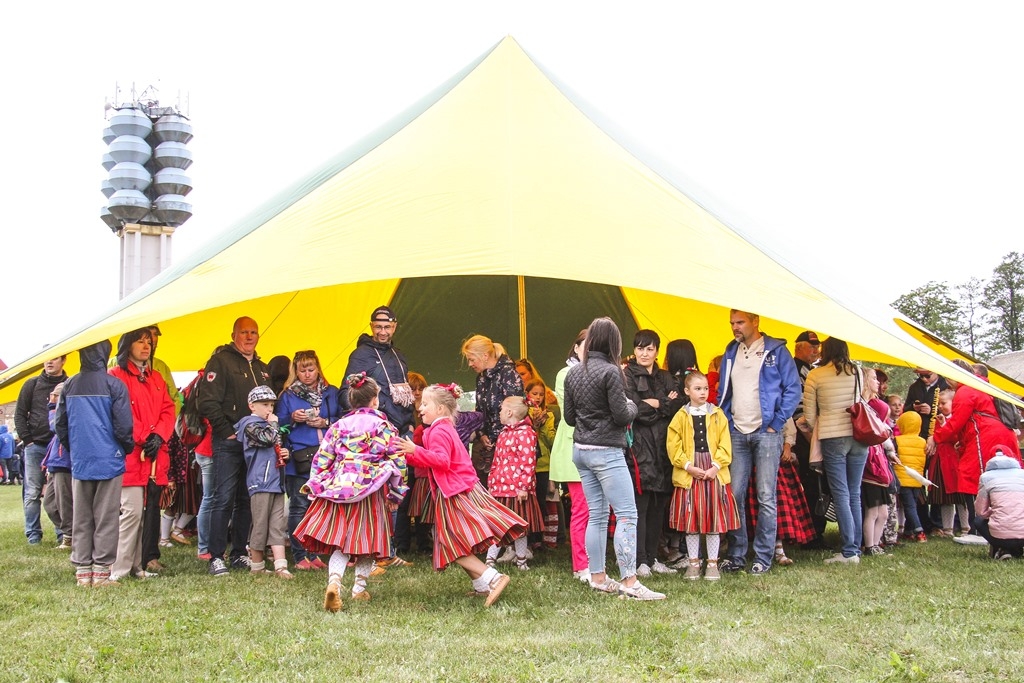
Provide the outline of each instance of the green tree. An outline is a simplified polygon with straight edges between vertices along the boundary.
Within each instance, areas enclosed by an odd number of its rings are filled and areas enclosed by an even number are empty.
[[[959,302],[954,296],[948,283],[932,281],[899,297],[892,305],[907,317],[951,344],[960,347],[968,336],[967,326],[963,319]]]
[[[991,313],[991,328],[987,333],[988,351],[993,354],[1022,350],[1024,346],[1024,255],[1017,252],[1010,252],[994,270],[992,277],[984,289],[986,307]]]
[[[973,356],[977,357],[980,351],[981,324],[984,318],[984,294],[985,282],[976,277],[972,277],[966,282],[956,286],[956,290],[959,295],[961,311],[966,327],[966,350]]]

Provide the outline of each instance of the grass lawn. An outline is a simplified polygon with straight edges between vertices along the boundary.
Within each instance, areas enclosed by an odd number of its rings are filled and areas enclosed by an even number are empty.
[[[1018,611],[1024,597],[1024,563],[989,561],[984,548],[962,547],[942,539],[901,547],[894,556],[867,558],[857,567],[822,565],[820,553],[791,553],[797,564],[762,577],[731,575],[718,582],[685,582],[678,576],[650,578],[648,585],[669,595],[666,601],[640,604],[593,593],[571,578],[566,549],[539,556],[526,574],[511,569],[513,582],[491,610],[464,594],[470,586],[460,569],[433,573],[425,556],[413,556],[415,567],[392,570],[371,582],[371,603],[346,602],[343,612],[331,615],[321,610],[325,573],[303,573],[292,582],[234,572],[227,578],[209,578],[189,547],[164,550],[165,575],[153,580],[127,580],[118,589],[77,589],[66,552],[54,550],[54,535],[48,524],[43,545],[29,547],[24,539],[19,487],[0,486],[0,554],[4,576],[0,588],[4,645],[0,649],[0,681],[386,680],[391,681],[630,681],[653,680],[750,681],[953,681],[1020,680],[1024,674],[1024,622]]]

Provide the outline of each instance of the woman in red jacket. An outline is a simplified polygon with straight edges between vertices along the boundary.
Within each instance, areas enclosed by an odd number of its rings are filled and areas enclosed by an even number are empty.
[[[938,425],[929,441],[928,452],[934,452],[934,443],[958,443],[959,454],[957,492],[970,497],[977,495],[979,480],[985,465],[992,456],[996,445],[1005,444],[1014,450],[1007,455],[1020,461],[1016,435],[1000,421],[992,396],[946,377],[948,384],[955,392],[952,404],[952,414],[947,418],[941,414],[936,416]],[[953,362],[968,372],[974,372],[968,364],[958,359]]]
[[[108,373],[124,382],[127,387],[132,409],[135,449],[126,456],[122,487],[117,558],[111,569],[111,579],[116,580],[129,574],[144,579],[149,573],[143,565],[143,526],[144,511],[148,509],[157,526],[151,532],[151,543],[155,547],[159,534],[159,500],[162,489],[168,482],[169,455],[167,443],[174,429],[175,407],[160,373],[152,370],[149,364],[152,348],[152,338],[148,328],[142,328],[123,335],[118,344],[117,365]]]

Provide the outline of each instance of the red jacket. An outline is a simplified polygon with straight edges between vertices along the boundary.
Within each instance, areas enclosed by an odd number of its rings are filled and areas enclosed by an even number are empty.
[[[175,406],[167,391],[166,384],[159,372],[148,371],[144,381],[140,381],[140,370],[130,361],[125,370],[118,366],[109,370],[109,374],[121,380],[127,387],[132,410],[134,449],[125,459],[125,472],[121,486],[145,486],[151,476],[155,476],[155,482],[162,486],[167,485],[170,460],[167,444],[174,430]],[[157,454],[155,472],[152,460],[145,459],[141,446],[152,432],[158,434],[164,441]]]
[[[423,436],[424,446],[417,446],[414,452],[407,454],[406,462],[416,467],[417,477],[425,471],[433,492],[440,491],[444,498],[449,498],[470,490],[480,482],[468,453],[451,420],[446,418],[437,420],[425,429]]]
[[[499,434],[495,443],[493,460],[488,479],[488,489],[492,496],[502,498],[514,498],[520,490],[535,493],[536,487],[535,477],[537,444],[537,438],[532,426],[532,421],[528,417],[517,423],[505,426]]]
[[[933,435],[937,443],[959,443],[958,478],[956,492],[971,495],[977,495],[979,480],[983,467],[993,455],[993,448],[997,445],[1002,445],[1010,451],[1006,455],[1020,460],[1016,434],[1001,423],[991,396],[966,385],[961,385],[957,388],[952,404],[952,413],[943,425],[936,428]]]

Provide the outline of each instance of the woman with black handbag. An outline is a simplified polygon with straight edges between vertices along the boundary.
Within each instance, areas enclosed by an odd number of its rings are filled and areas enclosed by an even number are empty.
[[[860,546],[862,535],[861,488],[863,473],[868,454],[868,447],[856,441],[853,436],[853,423],[848,409],[859,400],[860,368],[850,360],[848,343],[831,336],[822,343],[820,366],[809,373],[804,388],[804,418],[812,430],[817,422],[824,468],[834,502],[842,544],[842,551],[825,560],[826,563],[855,564],[860,563]]]
[[[289,502],[288,521],[289,536],[295,568],[301,570],[323,569],[327,566],[317,557],[308,553],[294,538],[293,532],[304,516],[310,504],[309,499],[298,490],[308,480],[311,460],[317,451],[329,426],[339,419],[348,409],[347,395],[326,382],[316,351],[298,351],[294,356],[284,390],[279,395],[275,410],[281,429],[289,432],[282,438],[291,455],[285,467],[287,493]]]

